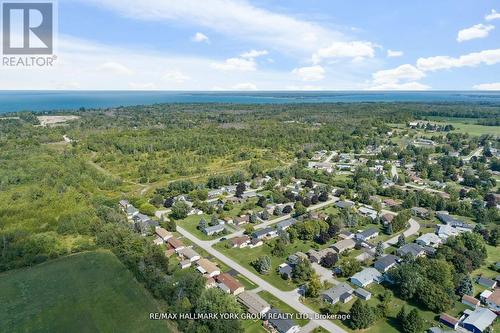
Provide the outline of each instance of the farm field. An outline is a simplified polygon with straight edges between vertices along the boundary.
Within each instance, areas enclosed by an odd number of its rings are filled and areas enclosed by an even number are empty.
[[[11,271],[0,275],[0,332],[88,332],[172,332],[165,321],[149,321],[149,312],[159,312],[158,304],[114,255],[106,251],[97,251],[68,256],[29,268]]]

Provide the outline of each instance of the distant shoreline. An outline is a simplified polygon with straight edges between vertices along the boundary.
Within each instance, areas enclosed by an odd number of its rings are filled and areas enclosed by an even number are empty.
[[[500,91],[305,91],[301,92],[293,91],[254,91],[250,92],[242,91],[213,92],[209,91],[0,91],[0,114],[24,111],[40,112],[65,110],[72,111],[83,108],[111,108],[125,106],[160,104],[202,104],[209,103],[232,104],[306,104],[329,103],[397,103],[480,104],[500,106]]]

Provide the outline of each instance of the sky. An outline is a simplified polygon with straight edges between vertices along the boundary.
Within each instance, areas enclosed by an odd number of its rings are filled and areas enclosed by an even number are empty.
[[[500,0],[438,0],[403,1],[389,0],[340,1],[334,0],[139,0],[59,0],[57,4],[57,31],[55,52],[57,59],[53,67],[10,68],[0,65],[0,90],[201,90],[206,91],[229,90],[500,90]]]

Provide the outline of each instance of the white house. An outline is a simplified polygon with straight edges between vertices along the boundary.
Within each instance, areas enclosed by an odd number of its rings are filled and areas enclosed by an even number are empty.
[[[382,274],[376,269],[372,267],[368,267],[357,273],[353,275],[350,279],[351,283],[352,283],[357,286],[361,287],[365,287],[374,282],[380,282],[382,278]]]

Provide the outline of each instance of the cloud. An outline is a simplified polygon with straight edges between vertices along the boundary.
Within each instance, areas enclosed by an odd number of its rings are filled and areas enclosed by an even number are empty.
[[[202,1],[196,0],[171,1],[161,0],[85,0],[86,5],[90,2],[97,6],[112,10],[123,16],[138,20],[159,21],[173,21],[200,26],[242,40],[256,42],[262,45],[271,45],[275,48],[303,54],[311,53],[323,46],[324,41],[340,41],[347,38],[341,33],[319,25],[287,15],[257,7],[246,1],[240,0],[206,0]]]
[[[477,24],[473,26],[465,29],[463,29],[458,32],[457,41],[460,42],[468,41],[468,40],[484,38],[488,36],[490,31],[496,28],[492,25]]]
[[[212,63],[211,66],[216,69],[226,71],[255,71],[256,69],[256,63],[253,59],[237,58],[228,58],[230,59],[226,59],[223,63]]]
[[[314,53],[312,57],[313,63],[318,63],[325,59],[350,58],[373,58],[375,53],[374,47],[376,46],[373,43],[365,41],[353,41],[349,42],[334,42],[329,47],[321,48]]]
[[[196,32],[196,33],[191,39],[192,41],[197,42],[209,42],[209,37],[204,34],[200,32]]]
[[[403,51],[399,51],[388,49],[387,52],[387,57],[400,57],[404,55]]]
[[[251,51],[245,52],[240,55],[243,58],[247,58],[251,59],[262,56],[269,54],[267,50],[256,50],[252,49]]]
[[[463,55],[457,58],[446,56],[437,56],[425,58],[419,58],[417,61],[417,68],[423,71],[434,71],[444,69],[464,67],[475,67],[482,64],[492,65],[500,62],[500,49],[493,49],[491,50],[486,50]]]
[[[131,75],[135,73],[132,70],[125,66],[119,63],[115,62],[108,62],[104,63],[98,67],[98,71],[104,71],[118,75]]]
[[[313,66],[297,68],[296,68],[292,70],[292,73],[298,76],[301,80],[306,81],[318,81],[323,79],[324,77],[325,71],[323,67],[318,65]]]
[[[485,83],[474,85],[473,88],[477,90],[493,90],[500,91],[500,82],[497,82],[493,83]]]
[[[383,70],[376,72],[372,75],[374,83],[378,84],[395,83],[404,80],[415,81],[425,77],[425,73],[420,70],[414,66],[409,64],[404,64],[393,69]]]
[[[409,82],[405,83],[386,83],[368,88],[367,90],[427,90],[431,88],[430,86],[416,82]]]
[[[485,20],[489,21],[493,20],[500,19],[500,13],[493,9],[492,9],[490,14],[489,14],[485,16]]]
[[[232,89],[233,90],[244,90],[249,91],[247,90],[253,91],[257,90],[257,86],[255,84],[247,82],[248,83],[239,83],[233,86]]]
[[[167,71],[163,76],[163,80],[168,81],[176,82],[180,83],[188,81],[191,79],[188,75],[186,75],[180,71],[178,70],[170,70],[172,71]]]

